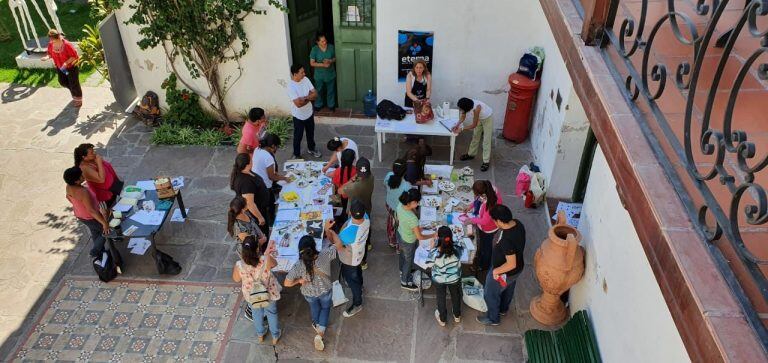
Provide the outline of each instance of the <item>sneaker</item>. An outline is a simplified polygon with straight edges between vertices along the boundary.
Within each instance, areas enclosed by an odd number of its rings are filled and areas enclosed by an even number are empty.
[[[440,315],[438,310],[435,310],[435,315],[434,313],[435,318],[440,326],[444,327],[446,324],[445,322],[440,319]]]
[[[272,341],[272,345],[276,345],[281,337],[283,332],[282,328],[275,337],[273,334]]]
[[[322,332],[317,325],[313,321],[312,326],[312,327],[316,333],[317,335],[322,334]]]
[[[243,306],[243,310],[245,318],[250,321],[252,322],[253,320],[252,312],[250,307],[248,304],[244,304]]]
[[[485,316],[477,316],[476,318],[477,322],[487,326],[497,326],[500,324],[497,322],[495,323],[493,322]]]
[[[308,153],[314,157],[317,158],[321,158],[322,156],[322,155],[319,151],[315,151],[309,150]]]
[[[319,107],[313,106],[313,110],[316,112],[321,111],[322,109],[322,107]]]
[[[367,246],[367,250],[369,251],[372,250],[373,246],[372,244],[368,244]]]
[[[412,282],[406,284],[405,283],[401,283],[401,288],[411,291],[418,291],[418,287]]]
[[[292,159],[301,159],[303,158],[299,155],[292,155]]]
[[[502,316],[506,316],[508,312],[500,312],[501,317]]]
[[[461,322],[461,318],[460,316],[456,317],[458,316],[453,316],[455,324],[456,323],[460,323]]]
[[[346,317],[351,317],[353,316],[362,310],[362,305],[358,305],[356,306],[351,306],[342,313],[343,316]]]
[[[257,337],[258,341],[258,343],[263,343],[265,339],[265,335],[267,334],[263,335]]]
[[[490,166],[489,163],[482,163],[480,169],[483,173],[484,172],[488,170]]]
[[[319,351],[323,351],[325,347],[324,344],[321,334],[320,336],[319,334],[314,337],[314,345],[315,349]]]
[[[367,270],[368,266],[367,262],[363,262],[362,264],[361,262],[361,269],[363,270]]]
[[[459,160],[464,161],[473,160],[475,157],[471,155],[467,154],[464,154],[459,157]]]

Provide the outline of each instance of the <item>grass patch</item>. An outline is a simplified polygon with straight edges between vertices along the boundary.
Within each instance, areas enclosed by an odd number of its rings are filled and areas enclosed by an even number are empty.
[[[20,70],[16,68],[15,57],[24,49],[8,5],[8,0],[0,0],[0,21],[11,34],[11,39],[0,43],[0,82],[22,84],[32,86],[54,86],[59,87],[55,71],[51,69],[27,70]],[[69,2],[65,3],[57,2],[59,20],[68,40],[78,42],[84,35],[82,29],[85,24],[95,24],[96,20],[91,17],[88,4]],[[48,30],[31,3],[30,6],[30,13],[36,26],[38,36],[45,36]],[[80,77],[81,83],[90,76],[95,70],[91,69],[80,69]],[[40,0],[32,0],[37,1],[43,14],[47,17],[44,2]]]

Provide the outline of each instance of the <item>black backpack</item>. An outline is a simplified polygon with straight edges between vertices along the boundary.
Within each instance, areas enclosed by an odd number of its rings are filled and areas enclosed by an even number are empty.
[[[377,114],[381,119],[394,120],[401,120],[406,116],[406,112],[403,108],[389,100],[384,99],[376,106]]]
[[[133,111],[143,122],[149,126],[156,126],[159,121],[161,114],[158,95],[152,91],[147,91],[142,97],[140,102]]]
[[[531,79],[534,79],[538,70],[539,63],[539,59],[534,55],[530,53],[525,53],[520,61],[519,66],[517,73],[522,74],[526,76]]]
[[[119,270],[124,263],[120,254],[116,249],[112,247],[111,242],[107,241],[101,257],[94,257],[92,260],[92,265],[100,280],[104,282],[108,282],[114,279],[120,273]]]
[[[178,262],[175,261],[170,255],[166,254],[162,251],[156,250],[155,259],[156,267],[159,274],[174,275],[181,273],[182,269]]]

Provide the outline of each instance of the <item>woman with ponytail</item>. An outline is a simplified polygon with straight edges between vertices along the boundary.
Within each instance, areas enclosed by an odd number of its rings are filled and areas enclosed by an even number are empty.
[[[417,215],[416,210],[421,199],[421,194],[418,189],[411,189],[402,193],[399,199],[400,205],[397,207],[396,214],[399,224],[397,230],[398,242],[401,250],[399,256],[399,264],[401,276],[401,288],[412,291],[419,290],[412,280],[412,270],[414,262],[415,251],[418,245],[418,240],[427,240],[435,237],[435,234],[424,234]]]
[[[110,163],[102,159],[100,155],[95,152],[93,144],[85,143],[74,149],[74,166],[80,168],[87,183],[89,189],[96,195],[98,202],[105,203],[105,209],[111,208],[115,203],[122,190],[124,183],[120,180],[115,171]]]
[[[235,192],[237,196],[241,196],[245,199],[247,210],[257,219],[259,227],[265,235],[269,235],[269,226],[264,216],[269,209],[270,197],[269,192],[262,178],[257,175],[253,174],[251,170],[252,166],[250,154],[245,153],[240,153],[236,157],[230,177],[230,188]]]
[[[323,173],[326,173],[328,169],[337,165],[341,163],[342,153],[346,150],[350,150],[354,151],[355,155],[355,160],[353,160],[353,165],[359,155],[357,143],[352,140],[348,138],[344,137],[340,137],[336,136],[329,140],[327,144],[327,149],[331,152],[331,156],[329,160],[325,165],[322,170]]]
[[[316,333],[314,340],[314,348],[319,351],[324,350],[323,337],[328,326],[330,310],[333,304],[332,297],[331,262],[336,258],[337,252],[336,247],[332,245],[319,252],[316,247],[316,241],[310,236],[306,235],[299,240],[299,260],[288,273],[284,283],[285,287],[290,287],[301,284],[300,291],[310,305],[312,325]]]
[[[277,344],[282,334],[279,324],[277,306],[277,302],[280,298],[281,289],[276,277],[272,275],[272,270],[277,264],[274,255],[276,251],[274,241],[271,241],[266,251],[262,254],[254,236],[247,236],[243,241],[241,255],[241,260],[237,261],[233,269],[232,277],[235,282],[241,282],[241,291],[246,302],[249,298],[255,282],[259,282],[265,287],[269,295],[269,306],[257,308],[246,303],[246,314],[250,314],[259,342],[263,342],[267,332],[262,321],[266,315],[273,345]]]
[[[395,233],[396,223],[395,212],[399,204],[399,198],[401,194],[413,188],[413,185],[404,178],[406,171],[406,161],[403,159],[396,159],[392,166],[392,171],[387,174],[384,179],[384,183],[386,188],[386,208],[388,215],[386,226],[387,238],[389,246],[398,250],[397,238]]]
[[[492,244],[494,236],[498,229],[490,215],[490,210],[497,205],[502,203],[501,196],[497,189],[487,180],[476,180],[473,185],[472,190],[476,198],[476,203],[479,203],[479,208],[476,208],[476,216],[469,218],[469,221],[477,226],[478,242],[479,240],[477,254],[474,263],[476,269],[483,271],[490,269],[491,260]]]
[[[441,226],[437,232],[437,240],[433,243],[430,257],[435,260],[432,269],[432,279],[435,285],[436,289],[437,310],[435,312],[435,318],[440,326],[445,326],[447,317],[446,298],[446,289],[450,292],[451,297],[453,318],[456,323],[459,323],[461,319],[461,266],[460,257],[462,253],[462,248],[453,242],[453,234],[450,228],[446,226]]]
[[[265,247],[266,237],[258,225],[258,221],[247,208],[246,200],[241,196],[235,196],[230,202],[228,211],[227,230],[230,236],[237,239],[242,242],[248,236],[254,236],[263,252]]]

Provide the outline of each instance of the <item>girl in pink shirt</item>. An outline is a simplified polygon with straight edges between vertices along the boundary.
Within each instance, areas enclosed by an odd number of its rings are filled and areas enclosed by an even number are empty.
[[[477,216],[469,219],[469,221],[477,226],[478,248],[474,263],[475,267],[480,270],[485,270],[489,269],[491,262],[492,241],[498,228],[493,221],[490,215],[490,210],[498,204],[502,204],[502,199],[500,194],[496,188],[487,180],[478,180],[472,185],[473,192],[476,197],[481,203]]]

